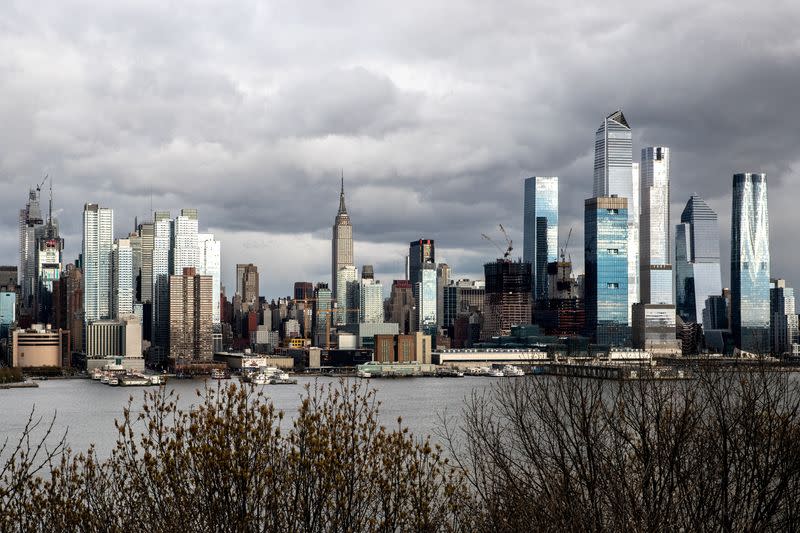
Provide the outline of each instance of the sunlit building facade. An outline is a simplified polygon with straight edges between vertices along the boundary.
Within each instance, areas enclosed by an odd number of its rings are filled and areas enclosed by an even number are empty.
[[[732,299],[731,316],[732,320],[731,327],[735,346],[741,350],[749,353],[764,354],[770,352],[770,266],[769,233],[766,174],[742,173],[733,175],[731,239],[731,285]]]
[[[532,264],[534,299],[538,301],[547,300],[547,264],[556,261],[558,256],[558,177],[546,177],[536,176],[525,179],[524,186],[523,261]]]

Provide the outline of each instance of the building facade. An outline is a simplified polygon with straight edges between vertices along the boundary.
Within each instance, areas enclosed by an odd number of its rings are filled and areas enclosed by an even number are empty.
[[[798,328],[798,316],[796,312],[794,292],[793,288],[787,287],[784,279],[776,279],[771,281],[770,298],[771,328],[771,353],[777,356],[792,353],[792,345],[800,343]]]
[[[766,174],[742,173],[733,176],[731,239],[731,291],[732,295],[731,318],[731,328],[735,346],[745,352],[760,354],[770,353],[770,265],[769,232]]]
[[[394,280],[391,289],[390,297],[387,304],[386,315],[388,322],[397,323],[401,334],[407,334],[417,330],[417,324],[416,301],[414,295],[414,291],[409,280]]]
[[[485,282],[484,323],[482,338],[487,339],[497,336],[509,335],[513,326],[531,323],[532,300],[531,283],[532,279],[530,263],[519,261],[512,261],[505,259],[499,259],[494,262],[484,264]]]
[[[82,254],[83,260],[84,320],[88,321],[112,318],[112,252],[114,223],[113,218],[113,210],[109,208],[103,208],[95,204],[85,204],[83,215],[83,239]]]
[[[589,198],[585,202],[584,230],[585,234],[585,308],[587,335],[599,344],[615,346],[630,344],[630,328],[628,324],[628,232],[628,202],[626,198],[616,197]]]
[[[547,264],[558,260],[558,177],[544,177],[536,176],[525,179],[524,186],[523,257],[523,261],[532,264],[534,299],[540,301],[547,299]]]
[[[331,277],[332,285],[331,289],[333,297],[338,301],[338,294],[337,275],[340,269],[347,266],[354,266],[353,237],[353,228],[345,204],[345,198],[342,178],[339,207],[332,229],[332,258]]]
[[[182,275],[172,275],[169,279],[169,307],[170,311],[169,346],[170,357],[176,360],[190,360],[194,362],[211,361],[213,353],[213,342],[212,281],[211,276],[198,275],[195,268],[185,268]]]

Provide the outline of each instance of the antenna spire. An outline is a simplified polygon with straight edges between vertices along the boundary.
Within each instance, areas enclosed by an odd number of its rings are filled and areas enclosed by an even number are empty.
[[[338,213],[339,215],[346,214],[347,214],[346,208],[345,205],[345,201],[343,181],[343,171],[342,169],[341,178],[340,203]]]

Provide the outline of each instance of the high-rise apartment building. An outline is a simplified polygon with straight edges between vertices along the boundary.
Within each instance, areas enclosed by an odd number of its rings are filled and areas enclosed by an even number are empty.
[[[796,313],[794,292],[793,288],[787,287],[784,279],[776,279],[771,281],[770,298],[771,326],[771,351],[774,355],[779,356],[792,353],[792,345],[800,342],[800,333],[798,329],[798,317]]]
[[[628,345],[630,341],[630,328],[628,324],[628,248],[629,243],[628,234],[629,220],[627,199],[619,197],[601,197],[586,199],[584,220],[585,244],[585,308],[587,335],[600,345]]]
[[[314,341],[315,346],[324,346],[329,342],[330,323],[333,317],[331,316],[332,304],[332,296],[331,291],[326,283],[317,283],[314,292],[313,319]]]
[[[146,222],[138,225],[138,232],[141,242],[141,267],[139,283],[139,301],[143,303],[152,303],[153,299],[153,264],[154,242],[154,222]]]
[[[347,266],[354,266],[353,241],[353,230],[351,222],[345,206],[345,199],[342,179],[339,207],[332,230],[332,266],[331,270],[332,292],[334,298],[338,299],[337,275],[340,269]]]
[[[221,294],[221,245],[220,241],[215,239],[213,234],[207,233],[200,233],[198,236],[198,262],[197,269],[199,274],[204,275],[211,276],[212,280],[212,320],[215,326],[221,323],[221,306],[220,302]]]
[[[632,162],[632,134],[631,129],[622,111],[618,110],[606,117],[595,136],[594,183],[594,197],[615,197],[627,199],[628,226],[627,231],[627,258],[628,272],[627,289],[628,293],[627,310],[627,322],[629,326],[632,322],[632,304],[639,302],[639,165]]]
[[[512,326],[531,324],[532,297],[531,286],[532,276],[530,263],[497,258],[496,262],[484,264],[485,282],[484,321],[482,336],[485,340],[495,336],[502,336],[510,334]]]
[[[742,173],[733,176],[731,235],[731,279],[732,305],[731,310],[732,320],[731,327],[735,346],[745,352],[760,354],[768,353],[770,349],[770,265],[769,232],[766,174]]]
[[[180,276],[185,268],[199,268],[200,264],[200,247],[198,235],[198,218],[196,209],[182,209],[180,215],[176,217],[173,223],[172,264],[172,269],[171,274]]]
[[[441,328],[444,324],[444,292],[450,281],[451,269],[446,263],[439,263],[437,266],[437,326]]]
[[[197,274],[195,268],[185,268],[181,275],[172,275],[169,279],[169,353],[172,360],[211,361],[213,354],[213,343],[212,280],[211,276]]]
[[[547,300],[547,264],[556,261],[558,257],[558,177],[547,177],[535,176],[524,181],[523,261],[532,264],[534,299],[538,301]]]
[[[703,310],[709,297],[720,295],[722,290],[720,260],[719,231],[717,215],[702,198],[693,194],[688,201],[681,215],[681,223],[676,226],[675,247],[676,308],[678,314],[684,322],[703,323]]]
[[[384,323],[383,287],[380,282],[373,277],[363,278],[355,285],[357,290],[356,300],[358,303],[358,323]]]
[[[134,295],[133,252],[131,245],[130,239],[117,239],[112,247],[112,285],[113,289],[112,294],[112,314],[113,318],[120,319],[133,313]]]
[[[83,235],[82,256],[83,260],[84,320],[88,322],[95,320],[111,318],[112,310],[112,267],[113,223],[113,210],[89,203],[84,206],[83,219]]]

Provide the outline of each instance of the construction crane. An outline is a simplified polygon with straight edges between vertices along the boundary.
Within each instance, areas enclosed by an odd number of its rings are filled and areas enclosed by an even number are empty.
[[[503,257],[507,259],[510,258],[513,247],[512,242],[502,224],[499,224],[499,228],[501,231],[505,239],[508,247],[505,253],[504,251]]]
[[[48,179],[49,178],[49,174],[46,174],[43,179],[41,183],[37,185],[36,190],[38,192],[40,192],[43,186]]]
[[[498,249],[499,253],[503,254],[504,252],[503,251],[497,243],[487,235],[482,233],[481,235],[483,239],[487,240],[488,241]]]
[[[562,262],[565,262],[566,258],[566,251],[568,247],[570,240],[572,231],[572,227],[570,227],[569,231],[568,236],[564,245],[561,250],[560,254]],[[571,256],[570,259],[571,261]]]

